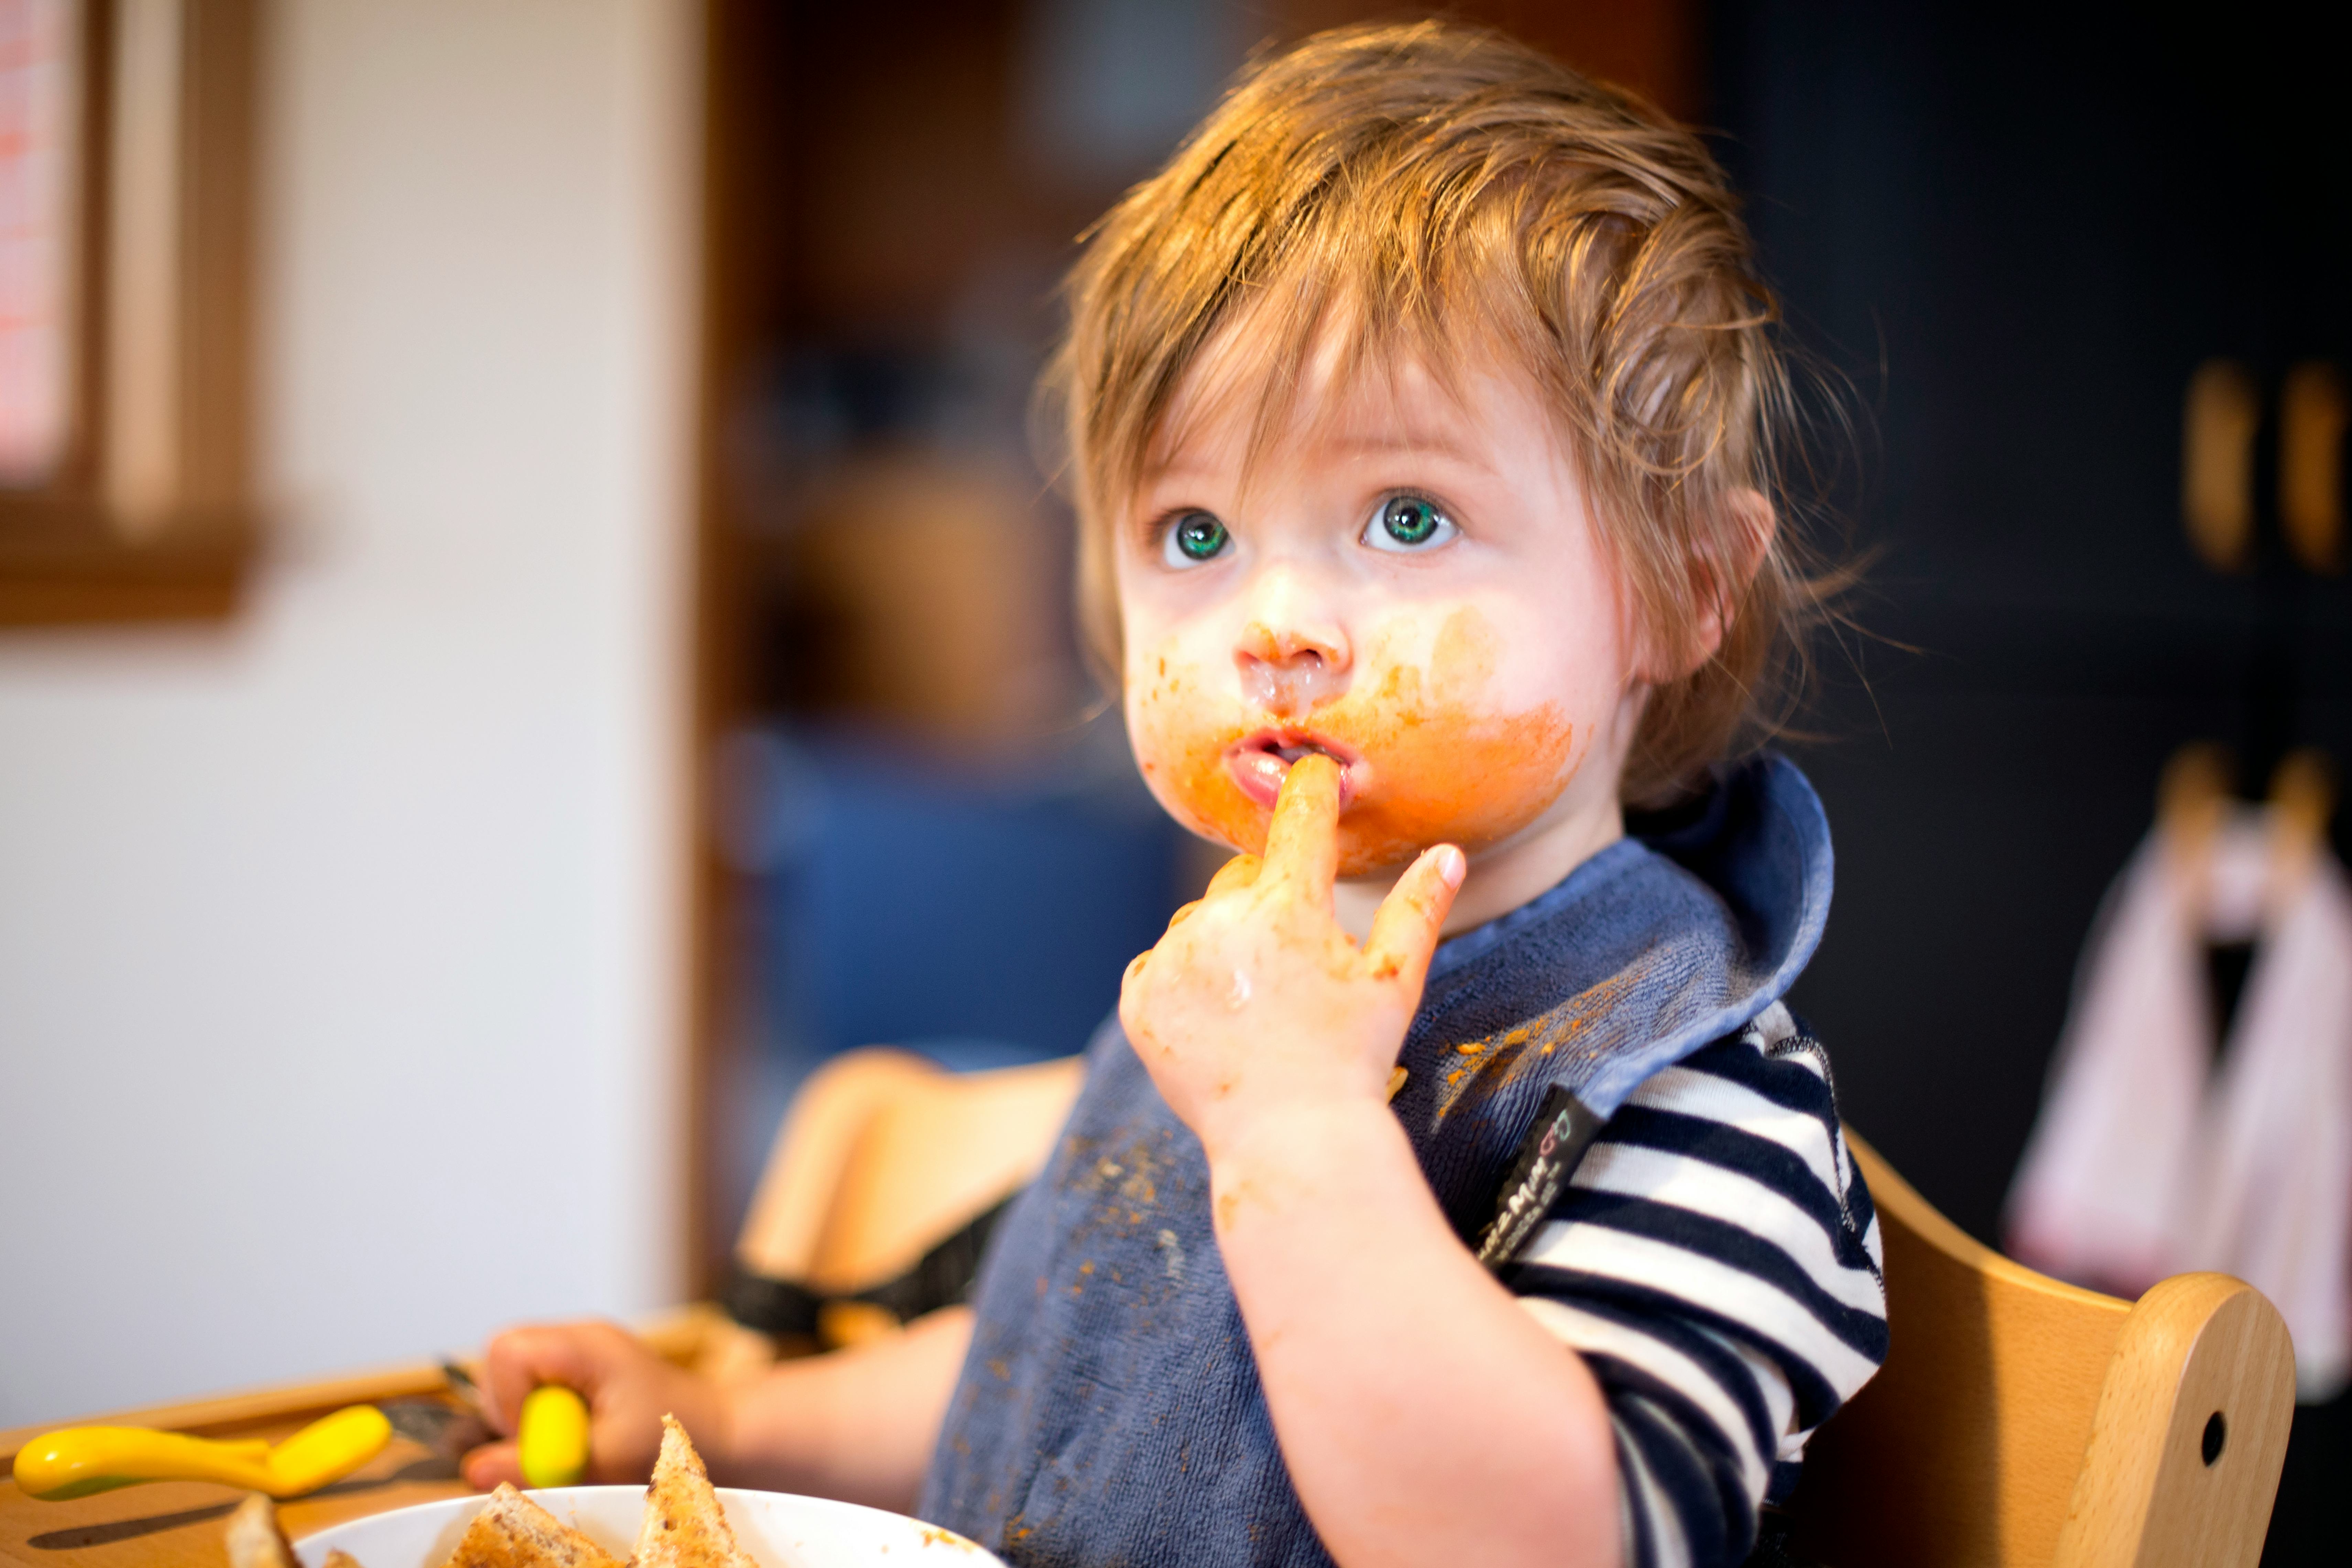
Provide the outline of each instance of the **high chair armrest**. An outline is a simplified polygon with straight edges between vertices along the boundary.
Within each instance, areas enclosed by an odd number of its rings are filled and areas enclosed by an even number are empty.
[[[2225,1274],[2198,1273],[2168,1278],[2142,1296],[2126,1319],[2103,1384],[2088,1447],[2053,1559],[2058,1568],[2251,1568],[2258,1561],[2287,1445],[2295,1396],[2290,1337],[2277,1310],[2255,1289]]]

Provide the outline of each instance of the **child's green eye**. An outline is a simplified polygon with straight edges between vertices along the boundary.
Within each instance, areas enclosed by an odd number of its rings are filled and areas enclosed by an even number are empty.
[[[1202,564],[1213,559],[1224,552],[1231,537],[1223,524],[1209,512],[1194,511],[1182,514],[1166,531],[1162,552],[1167,564],[1180,568]]]
[[[1441,546],[1460,532],[1456,524],[1434,503],[1424,498],[1407,494],[1388,498],[1363,533],[1362,542],[1375,549],[1395,552],[1416,551]]]

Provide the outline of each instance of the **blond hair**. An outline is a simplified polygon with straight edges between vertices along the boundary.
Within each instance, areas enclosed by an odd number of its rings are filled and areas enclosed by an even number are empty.
[[[1343,371],[1410,357],[1450,381],[1468,333],[1526,373],[1552,408],[1600,521],[1655,681],[1620,788],[1628,802],[1667,797],[1733,746],[1785,668],[1795,625],[1818,605],[1784,521],[1758,552],[1758,510],[1738,490],[1782,500],[1774,454],[1793,428],[1788,373],[1770,336],[1777,306],[1753,271],[1752,247],[1722,171],[1697,138],[1631,94],[1586,79],[1496,32],[1435,21],[1334,29],[1252,65],[1161,171],[1129,193],[1091,231],[1068,281],[1069,329],[1040,386],[1079,514],[1078,612],[1090,653],[1117,673],[1120,637],[1110,537],[1188,371],[1214,336],[1249,317],[1254,363],[1269,366],[1255,426],[1262,449],[1319,342],[1341,332]],[[1711,619],[1727,629],[1710,655],[1702,628]]]

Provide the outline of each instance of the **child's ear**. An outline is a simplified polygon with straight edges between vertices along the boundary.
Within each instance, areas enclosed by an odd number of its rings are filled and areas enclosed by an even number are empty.
[[[1671,680],[1690,674],[1715,656],[1724,642],[1736,607],[1762,566],[1777,532],[1777,513],[1769,497],[1754,488],[1739,487],[1726,491],[1716,503],[1719,512],[1702,531],[1689,563],[1695,616],[1680,650],[1679,667],[1659,678]]]

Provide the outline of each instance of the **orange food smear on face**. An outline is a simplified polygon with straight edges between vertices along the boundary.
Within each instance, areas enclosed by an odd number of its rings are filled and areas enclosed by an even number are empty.
[[[1131,694],[1130,718],[1148,779],[1165,805],[1189,826],[1250,854],[1262,853],[1270,811],[1243,792],[1226,767],[1229,748],[1258,730],[1289,724],[1353,746],[1370,763],[1370,782],[1347,808],[1339,826],[1339,875],[1360,876],[1398,865],[1435,843],[1452,842],[1472,850],[1508,837],[1541,815],[1559,795],[1572,771],[1574,730],[1558,703],[1497,714],[1490,689],[1496,653],[1495,636],[1476,609],[1465,605],[1449,615],[1432,646],[1427,668],[1405,662],[1361,668],[1340,697],[1287,721],[1234,704],[1206,704],[1187,697],[1181,676]]]

